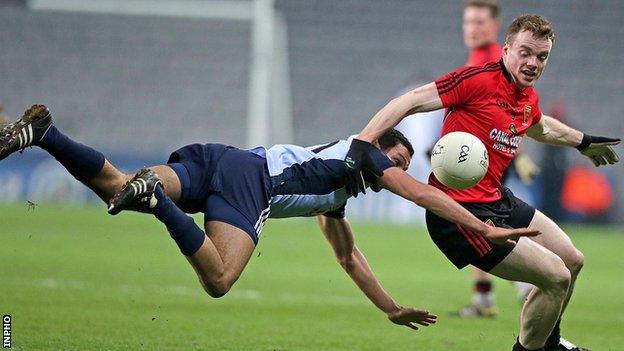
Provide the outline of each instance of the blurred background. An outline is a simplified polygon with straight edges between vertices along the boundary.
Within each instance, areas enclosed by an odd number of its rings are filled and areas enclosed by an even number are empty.
[[[113,163],[126,170],[165,162],[170,152],[184,144],[216,142],[243,147],[281,143],[312,145],[344,138],[361,130],[370,117],[390,99],[410,87],[430,81],[466,63],[467,52],[462,39],[462,2],[454,0],[424,1],[394,0],[258,0],[254,1],[170,0],[5,0],[0,3],[0,99],[4,114],[10,121],[18,118],[26,107],[34,103],[48,104],[61,131],[104,152]],[[623,136],[624,44],[624,1],[503,1],[501,40],[512,18],[529,11],[547,16],[555,26],[557,37],[547,70],[537,86],[544,111],[587,133],[617,137]],[[522,148],[542,170],[531,185],[526,185],[512,172],[508,183],[519,196],[558,220],[624,223],[624,168],[621,164],[597,169],[575,150],[546,147],[527,139]],[[97,199],[44,152],[34,148],[0,163],[0,202],[63,202],[71,206],[97,203]],[[351,219],[422,223],[423,211],[386,193],[357,198],[349,207]],[[417,147],[410,173],[425,181],[429,165],[425,152],[437,138],[440,116],[411,117],[401,128]]]

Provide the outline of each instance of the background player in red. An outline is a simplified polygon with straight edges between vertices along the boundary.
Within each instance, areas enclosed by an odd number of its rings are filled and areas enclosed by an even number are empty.
[[[502,52],[502,47],[498,42],[498,35],[500,30],[501,20],[501,10],[500,6],[496,0],[471,0],[466,2],[463,13],[463,18],[462,27],[464,44],[470,51],[466,66],[479,66],[500,59]]]
[[[616,163],[620,160],[611,147],[621,140],[587,135],[541,113],[534,86],[546,67],[555,37],[554,31],[549,21],[538,15],[524,15],[515,19],[508,29],[501,61],[487,64],[481,67],[464,67],[392,100],[378,112],[353,142],[345,160],[347,170],[347,191],[356,195],[364,186],[361,175],[362,168],[379,174],[366,152],[381,134],[401,121],[404,117],[415,113],[447,108],[442,134],[457,131],[471,132],[485,143],[491,161],[486,176],[474,187],[463,190],[447,189],[431,175],[430,183],[445,192],[482,220],[497,226],[527,227],[541,231],[542,235],[531,239],[520,239],[513,245],[500,245],[443,220],[431,213],[427,212],[427,228],[434,242],[453,264],[459,268],[471,264],[503,279],[528,282],[535,285],[522,309],[519,335],[513,347],[513,351],[536,350],[583,350],[561,339],[559,327],[562,315],[572,294],[574,283],[584,263],[583,254],[577,249],[564,231],[545,215],[518,199],[507,189],[501,186],[501,176],[511,161],[525,134],[538,141],[553,145],[575,147],[597,166]]]
[[[502,47],[498,42],[501,23],[501,6],[497,0],[468,0],[464,6],[462,27],[464,44],[470,50],[466,66],[482,66],[490,62],[498,61],[502,54]],[[471,271],[473,280],[474,292],[471,302],[467,307],[461,309],[454,314],[460,317],[494,317],[498,312],[494,305],[493,282],[491,275],[471,265]],[[528,155],[519,151],[516,155],[513,162],[503,175],[503,185],[510,171],[514,169],[524,184],[529,185],[539,170],[535,164]],[[518,292],[518,297],[522,303],[531,289],[531,285],[523,282],[514,282]]]

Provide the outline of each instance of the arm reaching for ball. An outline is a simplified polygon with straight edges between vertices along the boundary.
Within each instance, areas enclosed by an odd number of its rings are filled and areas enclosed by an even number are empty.
[[[533,237],[539,235],[539,231],[526,228],[510,229],[491,226],[484,223],[463,207],[443,192],[432,186],[419,182],[404,171],[396,167],[384,171],[383,175],[379,180],[379,184],[384,188],[424,208],[447,220],[455,223],[474,232],[479,233],[491,241],[497,243],[509,243],[509,240],[517,240],[523,236]]]
[[[404,118],[415,113],[431,111],[443,108],[442,102],[439,96],[435,82],[427,84],[406,93],[389,101],[382,109],[377,112],[353,142],[345,160],[346,178],[346,185],[347,193],[352,196],[357,197],[359,192],[364,192],[365,186],[364,180],[362,176],[362,170],[365,169],[370,171],[377,176],[381,176],[381,171],[374,166],[367,158],[367,152],[374,142],[385,132],[394,127]]]

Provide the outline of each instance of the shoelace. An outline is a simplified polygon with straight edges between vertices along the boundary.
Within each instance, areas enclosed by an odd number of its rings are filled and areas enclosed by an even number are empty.
[[[124,184],[120,191],[116,194],[115,195],[111,201],[112,202],[113,202],[120,197],[123,192],[127,189],[130,184],[137,181],[140,174],[140,172],[139,172],[131,179]]]

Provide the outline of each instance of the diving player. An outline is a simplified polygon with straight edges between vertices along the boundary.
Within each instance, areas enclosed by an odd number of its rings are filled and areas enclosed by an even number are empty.
[[[125,209],[151,213],[166,226],[171,236],[195,270],[204,289],[211,297],[220,297],[226,294],[243,271],[258,241],[264,223],[270,216],[275,218],[318,215],[320,227],[332,246],[340,263],[358,286],[377,307],[386,313],[391,322],[417,329],[416,324],[427,325],[435,322],[436,316],[424,310],[399,306],[381,286],[361,253],[354,244],[353,234],[343,212],[349,196],[344,187],[344,159],[352,139],[307,148],[291,145],[277,145],[270,148],[259,147],[251,150],[244,150],[220,144],[188,145],[172,153],[167,164],[144,169],[135,174],[123,174],[105,159],[104,155],[63,135],[53,124],[49,110],[44,105],[34,105],[16,122],[0,130],[0,160],[31,145],[39,146],[53,156],[78,180],[84,183],[109,205],[108,212],[114,215]],[[380,137],[376,147],[372,146],[366,151],[383,174],[378,180],[365,172],[364,178],[373,189],[386,188],[428,209],[449,221],[457,222],[477,235],[502,243],[525,235],[536,236],[539,231],[524,229],[509,230],[486,225],[436,188],[418,182],[405,173],[414,150],[402,133],[392,130]],[[204,212],[205,232],[186,214]]]

